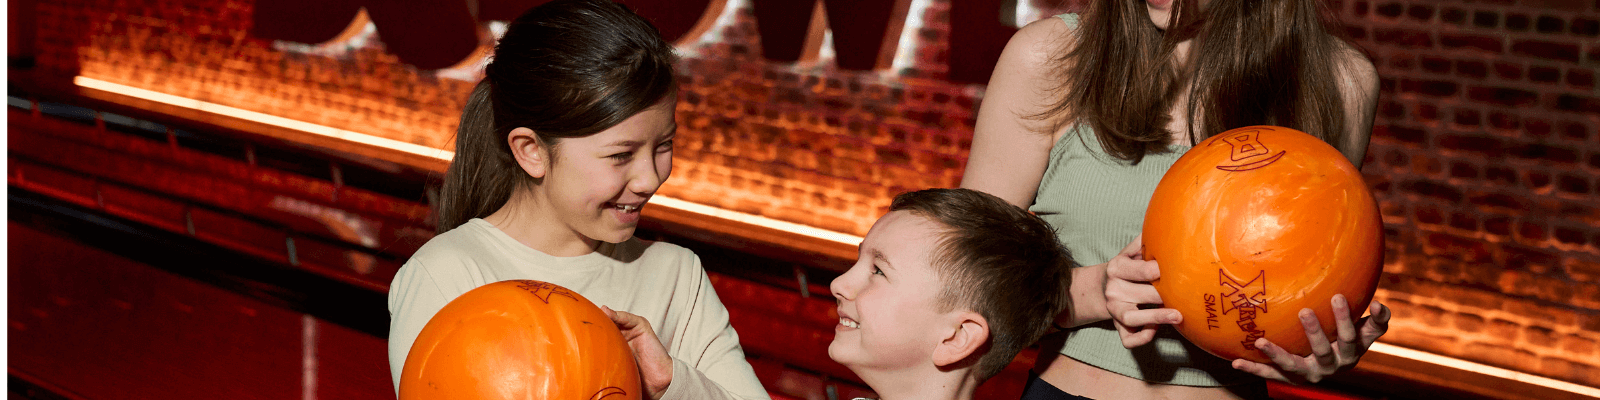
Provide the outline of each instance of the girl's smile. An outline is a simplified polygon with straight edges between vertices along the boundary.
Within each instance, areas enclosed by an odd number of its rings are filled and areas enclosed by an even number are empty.
[[[610,209],[610,211],[619,222],[625,225],[632,225],[636,226],[640,217],[640,210],[647,200],[632,204],[627,204],[607,203]]]

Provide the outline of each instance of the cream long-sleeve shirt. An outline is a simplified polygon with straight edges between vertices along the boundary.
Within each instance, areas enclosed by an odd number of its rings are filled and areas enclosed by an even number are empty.
[[[714,291],[695,253],[670,243],[643,241],[635,238],[616,245],[603,244],[597,252],[575,257],[554,257],[528,247],[483,220],[476,219],[430,240],[400,269],[391,285],[387,303],[392,317],[388,344],[390,368],[397,392],[403,363],[417,335],[434,314],[451,300],[476,287],[505,280],[532,279],[557,284],[583,295],[594,303],[641,316],[649,321],[673,360],[673,380],[662,399],[770,399],[744,356],[727,312]]]

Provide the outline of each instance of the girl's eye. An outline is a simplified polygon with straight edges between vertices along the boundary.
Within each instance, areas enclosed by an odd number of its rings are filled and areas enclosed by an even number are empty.
[[[657,152],[663,153],[666,152],[670,152],[673,148],[673,140],[667,140],[657,145]]]
[[[885,275],[881,269],[879,267],[873,266],[872,269],[872,274],[877,275],[883,276]]]
[[[606,156],[607,158],[612,159],[618,161],[626,161],[632,158],[632,152],[622,152]]]

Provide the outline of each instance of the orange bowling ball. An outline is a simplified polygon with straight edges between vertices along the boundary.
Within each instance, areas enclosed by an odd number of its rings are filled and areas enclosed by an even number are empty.
[[[1174,326],[1185,338],[1215,355],[1229,360],[1242,358],[1271,365],[1271,361],[1253,345],[1262,336],[1291,353],[1306,356],[1312,352],[1298,313],[1306,307],[1314,311],[1331,343],[1338,339],[1330,299],[1341,292],[1348,300],[1352,321],[1357,321],[1370,302],[1381,272],[1384,245],[1381,218],[1375,201],[1357,169],[1337,149],[1306,133],[1283,127],[1253,126],[1227,131],[1200,142],[1181,157],[1162,178],[1150,200],[1143,228],[1144,259],[1157,261],[1161,275],[1153,284],[1167,307],[1179,310],[1184,321]]]
[[[536,399],[625,400],[645,398],[633,353],[615,324],[597,306],[579,294],[550,283],[528,280],[511,280],[484,285],[455,298],[432,317],[417,337],[402,369],[399,400],[444,399]]]

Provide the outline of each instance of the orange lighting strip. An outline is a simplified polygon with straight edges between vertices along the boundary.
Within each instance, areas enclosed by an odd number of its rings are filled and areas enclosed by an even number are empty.
[[[158,102],[345,140],[449,161],[454,156],[452,152],[389,139],[221,105],[78,76],[74,82],[80,86]],[[1563,391],[1593,397],[1600,397],[1600,389],[1486,365],[1441,355],[1396,346],[1380,342],[1372,345],[1369,350],[1373,352]],[[773,229],[852,246],[861,244],[862,237],[715,207],[658,195],[651,198],[653,204],[684,211]]]
[[[239,119],[330,137],[371,146],[395,150],[441,160],[448,162],[454,157],[454,152],[331,127],[198,100],[99,80],[78,75],[73,81],[78,86]],[[778,230],[852,246],[858,245],[864,238],[848,234],[690,202],[660,195],[652,196],[652,204],[689,212]]]
[[[447,161],[453,158],[453,152],[367,134],[350,131],[223,105],[99,80],[82,76],[75,76],[74,83],[79,86],[151,101],[289,129],[330,137],[377,147],[385,148]]]
[[[1592,397],[1600,398],[1600,388],[1596,388],[1491,366],[1441,355],[1410,349],[1379,342],[1373,344],[1368,351],[1447,367],[1494,377]]]

